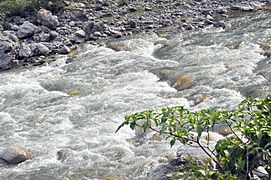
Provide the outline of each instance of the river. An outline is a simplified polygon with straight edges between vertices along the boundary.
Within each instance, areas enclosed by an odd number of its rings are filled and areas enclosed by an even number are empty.
[[[29,179],[33,180],[54,179],[58,180],[67,179],[145,179],[149,170],[156,167],[161,157],[174,157],[177,146],[171,149],[168,142],[154,140],[148,137],[141,141],[136,139],[134,132],[126,128],[115,134],[116,129],[123,120],[125,115],[145,109],[156,109],[167,106],[183,105],[191,109],[195,109],[211,107],[233,108],[247,96],[262,97],[271,92],[270,79],[265,77],[257,66],[258,62],[263,61],[266,57],[262,55],[263,51],[260,45],[271,43],[271,12],[260,12],[244,15],[230,20],[226,29],[207,28],[202,30],[181,33],[173,35],[167,48],[157,42],[164,40],[155,34],[121,40],[131,51],[121,51],[117,52],[104,46],[85,45],[79,53],[76,61],[66,64],[65,57],[60,57],[54,62],[46,66],[19,69],[2,72],[0,80],[0,150],[13,144],[18,144],[27,148],[33,156],[32,161],[27,161],[16,166],[0,166],[0,179]],[[177,73],[193,77],[193,84],[190,88],[179,91],[173,88],[166,82],[159,80],[158,74],[162,72]],[[64,154],[61,160],[57,160],[57,153],[60,149]],[[196,99],[202,96],[207,98],[203,101],[198,103]],[[270,74],[270,69],[263,72]]]

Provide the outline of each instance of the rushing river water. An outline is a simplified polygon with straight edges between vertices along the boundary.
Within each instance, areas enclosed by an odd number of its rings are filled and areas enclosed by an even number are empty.
[[[122,122],[125,115],[134,112],[146,109],[155,109],[166,106],[182,105],[194,109],[208,107],[234,107],[246,96],[261,97],[271,92],[270,79],[266,78],[256,64],[265,58],[259,44],[271,43],[271,12],[251,14],[231,20],[226,30],[209,28],[199,31],[175,35],[169,46],[161,48],[162,45],[156,42],[163,40],[154,35],[142,38],[123,40],[122,44],[133,50],[116,52],[108,48],[89,45],[81,51],[77,61],[67,64],[63,63],[66,59],[62,58],[47,66],[14,70],[1,73],[0,84],[0,151],[12,144],[18,144],[28,148],[33,156],[33,160],[22,163],[17,166],[0,166],[0,179],[26,179],[37,180],[42,179],[144,179],[150,169],[155,167],[161,157],[174,156],[177,147],[170,149],[167,142],[152,140],[150,137],[139,143],[135,140],[135,133],[126,128],[115,134],[116,127]],[[177,73],[193,77],[194,81],[191,87],[178,92],[166,82],[160,81],[157,75],[162,72]],[[61,160],[57,160],[57,153],[61,149],[64,155]],[[79,94],[70,96],[66,93],[75,90],[80,90]],[[196,103],[196,99],[201,96],[207,97],[205,101]],[[265,68],[264,73],[271,73]]]

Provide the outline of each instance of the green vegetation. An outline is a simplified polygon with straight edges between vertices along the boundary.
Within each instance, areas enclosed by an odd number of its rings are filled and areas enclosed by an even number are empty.
[[[171,147],[178,141],[188,146],[190,142],[194,142],[207,154],[209,158],[208,162],[212,161],[216,167],[200,165],[191,160],[189,164],[185,167],[180,167],[179,171],[172,175],[183,178],[188,177],[195,179],[251,179],[254,171],[260,166],[263,166],[268,173],[271,173],[271,126],[271,95],[269,95],[263,99],[256,99],[248,98],[241,102],[238,107],[234,110],[203,109],[203,110],[192,112],[181,106],[164,108],[159,111],[149,110],[131,115],[125,117],[125,121],[118,127],[117,131],[125,125],[129,125],[133,131],[136,126],[140,126],[145,132],[149,129],[160,133],[160,135],[166,135],[170,142]],[[215,125],[224,124],[230,128],[232,134],[217,142],[213,151],[209,146],[208,142],[206,147],[200,141],[203,133],[208,133],[214,130]]]
[[[63,6],[63,4],[62,0],[2,0],[0,3],[0,12],[15,14],[21,15],[25,13],[25,11],[30,10],[37,10],[42,7],[45,8],[52,10],[54,10],[58,9]]]

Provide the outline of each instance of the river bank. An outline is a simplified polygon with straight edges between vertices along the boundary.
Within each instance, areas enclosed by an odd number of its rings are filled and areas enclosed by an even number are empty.
[[[97,44],[105,41],[111,38],[120,38],[124,36],[154,32],[162,37],[182,31],[189,31],[204,28],[208,26],[213,26],[219,28],[227,28],[227,18],[237,13],[246,13],[268,9],[270,5],[270,0],[252,1],[212,1],[206,0],[198,1],[163,1],[159,0],[147,1],[127,1],[87,0],[77,2],[65,1],[65,7],[60,12],[52,12],[48,10],[42,9],[36,12],[32,12],[24,16],[7,15],[3,20],[0,26],[0,53],[1,57],[0,64],[0,70],[7,70],[14,67],[42,65],[54,60],[54,55],[59,54],[63,54],[68,56],[68,62],[72,61],[76,50],[79,44],[86,43]],[[112,47],[113,49],[118,50],[118,47]],[[51,58],[46,57],[51,56]]]

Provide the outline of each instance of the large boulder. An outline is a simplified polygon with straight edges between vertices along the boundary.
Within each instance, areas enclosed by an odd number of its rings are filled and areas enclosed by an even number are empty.
[[[17,33],[18,38],[22,39],[25,38],[33,36],[37,31],[38,29],[38,27],[28,21],[25,21],[19,28],[18,32]]]
[[[1,56],[0,61],[0,70],[5,70],[10,69],[11,66],[13,61],[13,57],[11,55],[3,53],[4,52],[0,52],[0,58]]]
[[[47,27],[52,29],[56,29],[59,24],[58,17],[53,15],[52,16],[52,12],[45,9],[40,9],[38,12],[38,16],[37,14],[38,19],[38,23],[39,23]]]
[[[31,158],[31,156],[29,152],[24,148],[20,146],[14,145],[13,145],[4,150],[0,155],[0,159],[4,160],[7,164],[18,164],[27,160]]]

